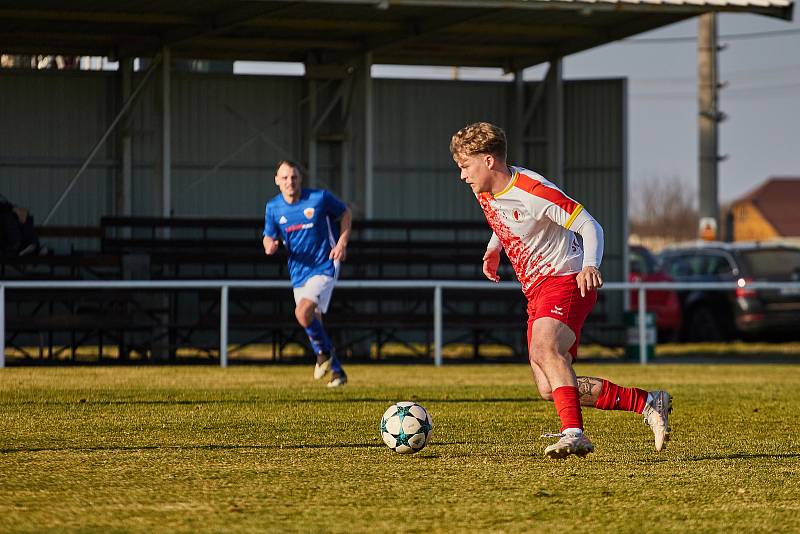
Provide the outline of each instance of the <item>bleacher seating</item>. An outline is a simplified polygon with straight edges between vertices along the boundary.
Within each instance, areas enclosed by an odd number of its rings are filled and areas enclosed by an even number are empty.
[[[288,280],[285,252],[269,257],[264,255],[261,243],[261,219],[103,217],[99,229],[74,229],[81,237],[94,236],[99,239],[98,253],[3,259],[3,278],[30,279],[148,279],[156,280],[235,279]],[[175,358],[179,349],[187,346],[211,357],[217,350],[219,321],[219,291],[195,289],[191,290],[58,292],[16,290],[7,292],[9,346],[21,347],[38,339],[39,354],[57,358],[59,351],[72,354],[81,344],[115,345],[122,360],[132,352],[170,359]],[[354,221],[348,256],[341,273],[342,279],[482,280],[481,259],[490,232],[483,221]],[[365,357],[372,347],[375,357],[381,358],[386,343],[402,343],[420,355],[430,354],[432,325],[432,290],[424,289],[366,291],[340,288],[336,292],[326,320],[344,355]],[[482,348],[487,344],[507,345],[516,357],[525,358],[525,301],[520,292],[489,290],[483,291],[446,290],[443,321],[446,342],[471,345],[473,357],[482,357]],[[231,341],[239,346],[270,342],[279,358],[289,343],[307,344],[294,320],[292,295],[286,290],[230,290],[229,324]],[[507,261],[500,272],[505,280],[514,279]],[[596,317],[604,316],[601,305]]]

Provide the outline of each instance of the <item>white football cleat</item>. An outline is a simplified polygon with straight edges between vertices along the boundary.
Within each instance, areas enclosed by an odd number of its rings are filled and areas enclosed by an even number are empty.
[[[347,383],[348,379],[346,374],[343,370],[338,373],[334,372],[331,380],[327,385],[328,388],[337,388],[343,386]]]
[[[314,373],[313,375],[315,380],[321,379],[330,371],[332,360],[331,356],[323,354],[319,354],[317,357],[317,361],[315,364]]]
[[[648,393],[652,398],[652,402],[647,403],[642,413],[645,423],[649,425],[654,434],[655,450],[660,451],[664,448],[665,442],[669,440],[670,428],[668,418],[672,408],[671,396],[665,391],[658,390]]]
[[[594,446],[588,438],[583,432],[566,432],[568,433],[550,434],[545,434],[541,436],[544,438],[560,438],[557,443],[547,446],[544,453],[547,457],[555,459],[563,459],[572,454],[583,457],[594,451]]]

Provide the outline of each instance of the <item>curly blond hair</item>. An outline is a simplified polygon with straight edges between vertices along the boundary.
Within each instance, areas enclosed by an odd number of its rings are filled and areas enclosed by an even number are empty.
[[[451,137],[450,149],[453,159],[457,162],[462,158],[480,154],[490,154],[505,161],[507,153],[507,141],[505,132],[499,127],[487,122],[476,122],[462,128]]]

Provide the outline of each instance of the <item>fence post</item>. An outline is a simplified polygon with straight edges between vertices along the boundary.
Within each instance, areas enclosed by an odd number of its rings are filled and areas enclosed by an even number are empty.
[[[0,283],[0,368],[5,368],[5,287]]]
[[[442,285],[436,285],[434,291],[434,362],[436,367],[440,367],[442,364]]]
[[[221,286],[220,305],[220,367],[225,368],[228,364],[228,356],[227,352],[228,338],[228,296],[229,288],[226,284]]]
[[[638,326],[640,354],[640,364],[645,365],[648,361],[647,357],[646,330],[646,290],[641,284],[638,289]]]

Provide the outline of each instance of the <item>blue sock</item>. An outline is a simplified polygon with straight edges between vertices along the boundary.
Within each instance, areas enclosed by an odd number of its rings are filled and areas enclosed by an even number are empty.
[[[315,354],[323,353],[331,356],[331,370],[334,372],[341,372],[341,366],[337,359],[333,353],[333,348],[332,343],[319,319],[315,317],[309,326],[304,329],[307,334],[313,350]]]

